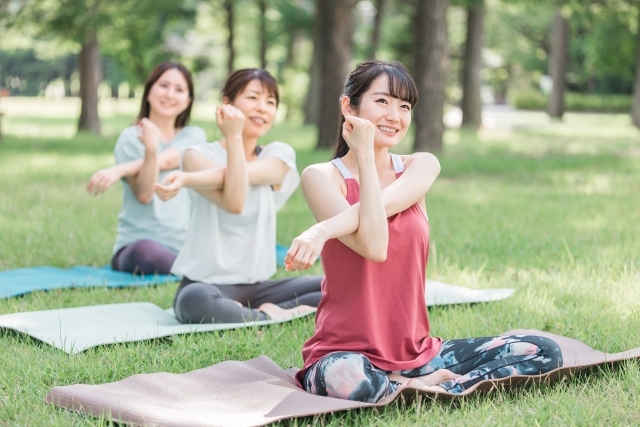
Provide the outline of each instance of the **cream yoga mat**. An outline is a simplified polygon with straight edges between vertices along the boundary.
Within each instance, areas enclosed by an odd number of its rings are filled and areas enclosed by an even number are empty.
[[[280,420],[328,413],[356,408],[386,405],[401,395],[432,394],[405,387],[399,389],[391,396],[376,405],[312,395],[298,388],[292,376],[297,370],[285,371],[264,355],[246,362],[232,361],[223,362],[210,367],[182,374],[160,373],[135,375],[117,382],[98,385],[80,384],[53,388],[47,395],[46,402],[60,407],[101,418],[142,426],[260,426]],[[488,380],[477,384],[460,395],[441,394],[437,397],[452,399],[500,386],[509,387],[529,382],[551,381],[595,365],[640,358],[640,348],[613,354],[601,353],[576,340],[535,330],[512,330],[504,335],[537,335],[549,337],[557,342],[562,349],[564,366],[547,374],[536,376],[516,376],[499,380]]]
[[[52,310],[9,314],[0,316],[0,326],[26,334],[60,349],[70,354],[78,353],[95,346],[115,343],[139,341],[179,334],[211,331],[272,324],[271,320],[231,324],[212,324],[190,325],[181,324],[174,316],[173,309],[164,310],[152,303],[140,302],[135,303],[111,304]],[[437,282],[428,281],[426,300],[427,306],[497,301],[506,298],[513,293],[514,289],[473,289]]]

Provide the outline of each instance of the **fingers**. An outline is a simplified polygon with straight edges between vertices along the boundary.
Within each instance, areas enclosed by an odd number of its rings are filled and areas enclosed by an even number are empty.
[[[175,171],[173,172],[172,172],[164,178],[161,182],[162,184],[166,185],[173,182],[178,177],[179,173],[180,172]]]
[[[293,260],[295,255],[297,252],[299,245],[297,241],[298,240],[294,240],[285,257],[284,262],[286,270],[289,270],[289,267]]]
[[[318,256],[316,249],[314,248],[312,244],[305,242],[298,242],[295,240],[285,258],[285,267],[287,271],[294,271],[298,270],[300,271],[309,269],[314,263]]]
[[[155,193],[162,201],[166,201],[171,199],[177,195],[179,191],[179,186],[171,185],[167,186],[157,183],[155,183],[153,187]]]
[[[105,186],[104,182],[106,178],[99,172],[94,174],[90,180],[87,186],[87,190],[90,195],[96,196],[104,192],[108,186],[108,185]]]
[[[217,123],[221,123],[223,120],[224,115],[223,112],[223,106],[218,105],[216,108],[216,119]]]

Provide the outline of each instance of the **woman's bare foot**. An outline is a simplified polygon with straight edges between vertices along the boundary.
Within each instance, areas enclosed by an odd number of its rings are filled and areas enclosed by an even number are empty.
[[[452,380],[461,376],[450,371],[446,369],[440,369],[430,374],[418,377],[415,377],[415,379],[420,381],[428,386],[435,386],[447,381]]]
[[[419,390],[428,391],[435,393],[448,393],[445,389],[436,384],[439,384],[450,379],[460,376],[444,369],[445,373],[441,373],[438,377],[431,377],[435,373],[421,377],[411,378],[404,377],[398,374],[389,374],[389,379],[400,383],[403,385],[411,387]],[[435,384],[431,383],[431,381],[436,380],[439,376],[449,378]],[[429,384],[425,383],[422,379],[427,379]],[[449,379],[450,376],[456,376]]]
[[[263,312],[272,320],[280,321],[281,320],[289,320],[293,318],[301,315],[308,314],[315,311],[316,309],[310,306],[304,305],[297,306],[293,308],[289,309],[284,309],[274,304],[270,303],[265,303],[259,306],[258,310]]]

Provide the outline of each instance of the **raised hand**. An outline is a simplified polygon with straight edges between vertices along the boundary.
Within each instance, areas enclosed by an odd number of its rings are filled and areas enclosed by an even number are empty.
[[[292,244],[284,260],[285,268],[289,271],[309,269],[314,263],[320,254],[327,239],[321,231],[320,225],[316,224],[304,232],[299,236],[293,240]]]
[[[217,106],[216,115],[216,120],[219,128],[227,141],[231,139],[237,140],[241,138],[245,120],[245,116],[240,110],[233,106],[228,104]]]
[[[91,195],[96,196],[106,191],[109,187],[123,177],[118,166],[114,166],[108,168],[102,169],[96,172],[91,178],[87,186],[87,192]]]
[[[169,200],[177,195],[179,191],[185,184],[187,173],[180,171],[173,171],[163,179],[161,183],[154,183],[153,189],[155,193],[161,200],[165,201]]]
[[[142,118],[139,123],[137,130],[139,139],[143,142],[147,150],[152,151],[157,151],[158,145],[161,139],[161,132],[157,125],[151,121],[147,118]]]
[[[346,115],[342,130],[342,135],[350,149],[358,155],[369,153],[373,153],[374,138],[375,132],[375,126],[368,120],[348,115]]]

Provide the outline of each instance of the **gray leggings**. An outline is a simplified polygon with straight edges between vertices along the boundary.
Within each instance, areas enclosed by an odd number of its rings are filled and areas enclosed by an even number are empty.
[[[251,320],[264,320],[268,319],[265,313],[254,309],[265,303],[272,303],[284,308],[292,308],[298,305],[306,305],[317,307],[321,299],[321,285],[322,276],[304,276],[299,277],[265,281],[253,284],[217,285],[193,281],[185,277],[181,282],[175,296],[173,305],[176,317],[181,323],[240,323]],[[236,301],[243,305],[238,305]]]

